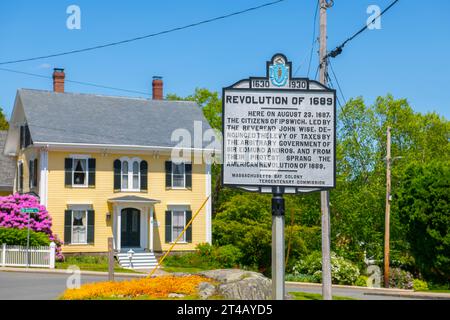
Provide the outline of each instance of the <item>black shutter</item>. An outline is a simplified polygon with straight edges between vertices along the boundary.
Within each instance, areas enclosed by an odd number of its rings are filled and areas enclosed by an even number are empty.
[[[89,158],[88,161],[88,172],[89,170],[88,177],[88,186],[91,187],[95,187],[96,179],[96,159],[94,158]]]
[[[166,211],[165,214],[165,242],[168,243],[172,242],[172,212],[170,211]]]
[[[25,132],[24,127],[22,124],[20,127],[20,148],[21,150],[24,146],[25,140]]]
[[[143,191],[147,191],[148,189],[148,166],[147,161],[143,160],[145,161],[141,161],[140,166],[140,190]]]
[[[72,177],[73,163],[73,159],[71,158],[66,158],[65,161],[65,186],[68,187],[72,187]]]
[[[186,242],[191,243],[192,241],[192,223],[186,230]],[[192,211],[186,211],[186,225],[192,218]]]
[[[117,160],[114,161],[114,190],[115,192],[119,192],[121,189],[121,161],[117,159]]]
[[[95,214],[94,210],[88,210],[87,213],[88,215],[87,220],[88,224],[87,229],[87,243],[89,244],[93,244],[94,242],[94,237],[95,231],[94,233],[95,223]]]
[[[27,146],[31,145],[31,134],[29,128],[29,127],[27,124],[25,127],[25,147],[29,147]]]
[[[19,192],[22,193],[23,191],[23,164],[22,161],[19,165],[19,174],[20,172],[19,179]]]
[[[70,210],[65,210],[64,229],[64,243],[66,244],[70,244],[71,242],[72,224],[72,211]]]
[[[34,171],[33,178],[34,182],[33,183],[34,187],[37,187],[38,181],[38,159],[35,159],[34,162]]]
[[[172,162],[170,161],[166,161],[165,163],[166,181],[166,188],[171,188],[172,186]]]
[[[29,188],[30,190],[33,186],[33,176],[34,178],[33,166],[34,164],[32,160],[30,160],[29,163]]]
[[[192,187],[192,164],[190,163],[186,163],[185,166],[185,174],[186,188],[191,189]]]

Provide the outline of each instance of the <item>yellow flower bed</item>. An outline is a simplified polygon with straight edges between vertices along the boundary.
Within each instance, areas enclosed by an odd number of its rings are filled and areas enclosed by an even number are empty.
[[[202,282],[213,282],[209,279],[201,276],[193,275],[179,277],[171,276],[164,276],[152,278],[145,278],[127,281],[113,282],[103,282],[84,284],[78,289],[69,289],[65,291],[61,298],[67,300],[105,299],[110,298],[136,298],[140,296],[148,296],[152,298],[166,298],[171,293],[175,293],[187,295],[196,295],[198,285]]]

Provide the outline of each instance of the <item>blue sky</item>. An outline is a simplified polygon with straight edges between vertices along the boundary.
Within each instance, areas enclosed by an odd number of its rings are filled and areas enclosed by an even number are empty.
[[[151,93],[151,80],[153,75],[164,76],[165,93],[174,93],[184,96],[192,93],[198,86],[218,91],[240,79],[265,74],[265,62],[276,52],[285,53],[292,62],[295,70],[300,66],[297,76],[306,76],[312,36],[315,0],[288,0],[277,5],[221,21],[129,44],[83,53],[4,66],[0,67],[51,76],[53,66],[65,68],[68,79]],[[382,30],[367,31],[346,46],[342,55],[331,61],[347,99],[361,95],[371,104],[377,96],[391,93],[397,98],[407,98],[414,109],[419,112],[435,111],[449,119],[450,112],[449,100],[450,46],[450,0],[423,1],[415,0],[402,0],[382,18]],[[233,12],[264,3],[270,0],[228,0],[102,1],[84,0],[34,1],[17,0],[0,2],[0,61],[31,57],[106,43],[151,33]],[[361,27],[367,19],[366,8],[373,3],[384,9],[392,0],[335,0],[334,7],[329,10],[329,49],[333,48]],[[0,104],[9,116],[13,105],[17,88],[52,89],[51,80],[32,77],[0,71]],[[127,96],[143,96],[134,94],[67,83],[65,91]],[[74,4],[81,8],[81,30],[66,29],[67,7]],[[314,77],[317,66],[317,55],[315,49],[310,77]]]

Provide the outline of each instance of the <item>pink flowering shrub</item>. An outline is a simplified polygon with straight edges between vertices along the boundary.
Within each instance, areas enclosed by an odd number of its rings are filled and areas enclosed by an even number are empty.
[[[24,195],[16,194],[4,197],[0,197],[0,227],[7,228],[12,228],[23,229],[28,227],[28,213],[22,213],[20,208],[39,208],[39,213],[30,213],[30,229],[36,232],[41,232],[47,234],[49,238],[49,240],[55,242],[56,246],[56,258],[59,262],[64,259],[61,250],[61,246],[63,243],[52,231],[52,219],[45,207],[39,203],[37,198],[31,195],[23,194]]]

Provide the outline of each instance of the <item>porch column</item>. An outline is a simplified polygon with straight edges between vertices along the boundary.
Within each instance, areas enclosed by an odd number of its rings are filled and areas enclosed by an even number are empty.
[[[117,217],[116,222],[117,220],[116,235],[116,247],[119,253],[121,249],[121,210],[122,212],[121,207],[116,207]]]
[[[48,149],[43,147],[40,151],[39,164],[40,162],[40,173],[39,190],[40,204],[46,206],[47,206],[48,202]],[[39,170],[36,167],[35,170]]]
[[[150,206],[150,221],[149,225],[150,233],[149,246],[150,252],[153,252],[153,223],[154,205]]]

